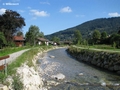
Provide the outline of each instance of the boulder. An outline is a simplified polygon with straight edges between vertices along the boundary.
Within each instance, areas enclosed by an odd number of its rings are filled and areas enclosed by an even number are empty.
[[[61,80],[65,79],[65,75],[64,75],[60,73],[56,75],[53,75],[50,77],[57,80]]]
[[[55,58],[55,56],[50,55],[49,57],[51,58]]]
[[[79,76],[83,76],[83,73],[79,73]]]
[[[24,64],[25,65],[23,65],[17,69],[17,72],[20,76],[22,83],[23,81],[24,90],[40,90],[42,88],[43,84],[42,78],[40,77],[37,71],[35,71],[33,67],[28,67],[28,66]]]

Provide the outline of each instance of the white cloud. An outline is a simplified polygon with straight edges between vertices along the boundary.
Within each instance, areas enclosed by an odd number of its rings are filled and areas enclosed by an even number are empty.
[[[0,11],[0,15],[4,14],[6,10],[5,8],[1,8]]]
[[[72,12],[72,9],[68,6],[63,8],[59,11],[63,13],[68,13]]]
[[[37,17],[45,17],[50,15],[46,12],[44,11],[42,11],[34,10],[30,10],[31,14]]]
[[[112,13],[107,14],[111,17],[119,17],[120,15],[119,13],[115,12],[113,13]]]
[[[48,2],[40,2],[40,4],[45,4],[50,5],[50,3]]]

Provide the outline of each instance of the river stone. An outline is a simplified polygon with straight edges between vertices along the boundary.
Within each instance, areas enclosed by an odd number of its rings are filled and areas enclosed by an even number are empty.
[[[97,61],[95,59],[90,62],[94,65],[97,65]]]
[[[109,68],[109,65],[105,65],[104,68],[107,69]]]
[[[79,76],[83,76],[83,73],[79,73]]]
[[[55,56],[50,55],[49,57],[51,58],[55,58]]]
[[[65,79],[65,75],[64,75],[60,73],[56,75],[52,75],[51,78],[53,78],[57,80],[61,80]]]
[[[116,73],[120,75],[120,71],[116,71],[118,72]]]
[[[97,66],[100,67],[101,65],[101,63],[98,63]]]
[[[59,84],[58,82],[52,81],[47,81],[47,85],[54,85],[55,86]]]
[[[114,70],[119,71],[120,70],[120,66],[119,65],[115,65],[114,68]]]
[[[0,90],[9,90],[7,86],[0,84]]]
[[[103,64],[106,65],[109,63],[105,60]]]
[[[114,71],[114,67],[110,67],[108,68],[110,71]]]
[[[107,83],[103,82],[102,81],[101,86],[106,86],[106,84]]]

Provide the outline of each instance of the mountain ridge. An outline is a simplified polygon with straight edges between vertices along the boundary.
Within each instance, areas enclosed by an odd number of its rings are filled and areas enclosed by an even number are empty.
[[[77,25],[73,27],[68,28],[64,30],[59,31],[49,35],[46,35],[45,37],[50,40],[54,37],[56,37],[61,38],[59,39],[63,41],[66,40],[73,40],[74,36],[74,31],[76,30],[80,30],[81,34],[82,34],[83,38],[86,38],[91,35],[94,30],[99,30],[101,32],[105,31],[109,34],[116,33],[118,32],[118,28],[120,27],[120,17],[112,17],[110,18],[99,18],[84,22],[81,24]]]

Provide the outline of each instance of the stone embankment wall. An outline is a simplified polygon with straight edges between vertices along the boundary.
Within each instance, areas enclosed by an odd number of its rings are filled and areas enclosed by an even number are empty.
[[[113,53],[100,51],[96,51],[85,49],[72,48],[68,48],[67,51],[68,53],[79,61],[84,61],[82,62],[88,63],[101,68],[106,69],[110,71],[112,71],[118,73],[120,76],[120,54],[118,53]]]

